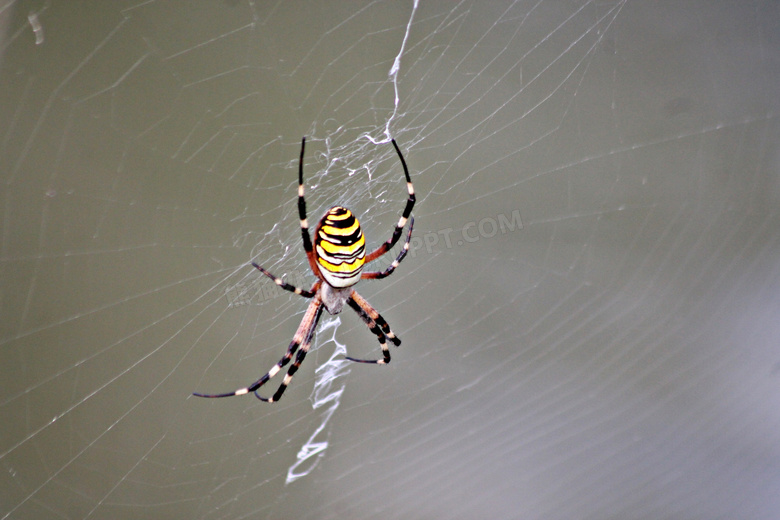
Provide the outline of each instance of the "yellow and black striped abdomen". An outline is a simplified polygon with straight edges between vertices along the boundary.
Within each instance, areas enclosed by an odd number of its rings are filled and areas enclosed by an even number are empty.
[[[318,267],[326,282],[333,287],[340,288],[348,287],[355,284],[360,278],[365,259],[365,241],[360,224],[356,218],[348,209],[337,206],[330,209],[321,220],[315,232],[314,250]]]

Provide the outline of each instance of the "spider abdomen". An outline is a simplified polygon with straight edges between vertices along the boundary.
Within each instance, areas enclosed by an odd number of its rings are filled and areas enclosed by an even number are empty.
[[[335,288],[344,288],[352,286],[359,281],[365,260],[365,241],[360,224],[355,216],[348,209],[338,206],[329,209],[320,221],[315,232],[314,251],[318,268],[324,279],[329,285]]]

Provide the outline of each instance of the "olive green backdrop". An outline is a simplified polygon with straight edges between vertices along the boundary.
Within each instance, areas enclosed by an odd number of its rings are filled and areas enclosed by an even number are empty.
[[[8,1],[0,11],[0,519],[81,518],[259,519],[404,518],[775,519],[780,512],[780,215],[780,68],[778,3],[765,1],[670,1],[372,2],[147,1]],[[301,136],[309,136],[305,170],[311,223],[333,204],[345,204],[360,217],[370,248],[388,238],[407,197],[402,171],[388,138],[395,137],[407,157],[418,196],[411,252],[392,277],[357,286],[404,340],[389,366],[351,366],[342,356],[379,356],[377,340],[353,312],[324,317],[315,345],[281,401],[271,406],[248,396],[202,401],[190,393],[239,389],[262,375],[282,356],[305,311],[306,300],[281,292],[248,265],[252,259],[298,284],[314,282],[301,247],[296,204],[297,162]],[[262,390],[272,394],[282,376]]]

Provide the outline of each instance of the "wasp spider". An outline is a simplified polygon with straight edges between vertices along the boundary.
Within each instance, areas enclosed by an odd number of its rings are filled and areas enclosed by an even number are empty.
[[[402,341],[394,334],[385,319],[352,288],[360,279],[380,279],[389,276],[408,253],[414,218],[410,217],[415,201],[415,194],[405,160],[395,140],[391,141],[400,159],[405,174],[408,192],[408,198],[402,215],[389,239],[372,252],[365,254],[365,238],[357,218],[346,208],[339,206],[330,207],[315,229],[313,244],[309,234],[304,193],[303,168],[305,136],[301,145],[299,167],[298,206],[303,245],[312,271],[317,279],[308,291],[287,283],[252,261],[253,266],[283,289],[312,300],[284,356],[264,375],[249,386],[228,393],[216,394],[194,393],[198,397],[217,398],[241,395],[253,392],[258,399],[267,402],[275,402],[280,399],[308,352],[316,326],[324,308],[331,314],[339,314],[346,304],[356,312],[378,338],[383,355],[382,359],[371,360],[346,357],[349,361],[377,364],[387,364],[391,360],[387,339],[398,347]],[[409,228],[403,248],[388,268],[383,271],[363,271],[364,265],[389,252],[399,239],[408,219]],[[279,387],[272,397],[263,397],[258,394],[258,390],[292,360],[295,354],[295,359]]]

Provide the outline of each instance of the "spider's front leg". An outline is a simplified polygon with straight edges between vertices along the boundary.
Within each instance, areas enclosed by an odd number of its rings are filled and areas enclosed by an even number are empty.
[[[407,185],[408,195],[407,203],[399,220],[390,238],[375,250],[366,256],[365,262],[369,263],[373,261],[388,252],[397,242],[400,238],[404,227],[410,216],[416,200],[413,186],[406,162],[395,140],[391,139],[392,143],[402,164]]]
[[[393,273],[403,259],[404,259],[408,252],[410,247],[410,239],[411,239],[414,222],[414,218],[412,216],[409,222],[409,228],[405,243],[404,243],[398,256],[394,260],[388,268],[383,271],[364,271],[361,275],[361,279],[381,279],[386,277]]]
[[[299,159],[299,173],[298,196],[298,209],[302,240],[304,249],[311,269],[313,273],[318,279],[322,278],[318,269],[311,239],[308,229],[308,223],[306,209],[304,179],[304,156],[306,139],[304,135],[301,144],[301,149]]]

